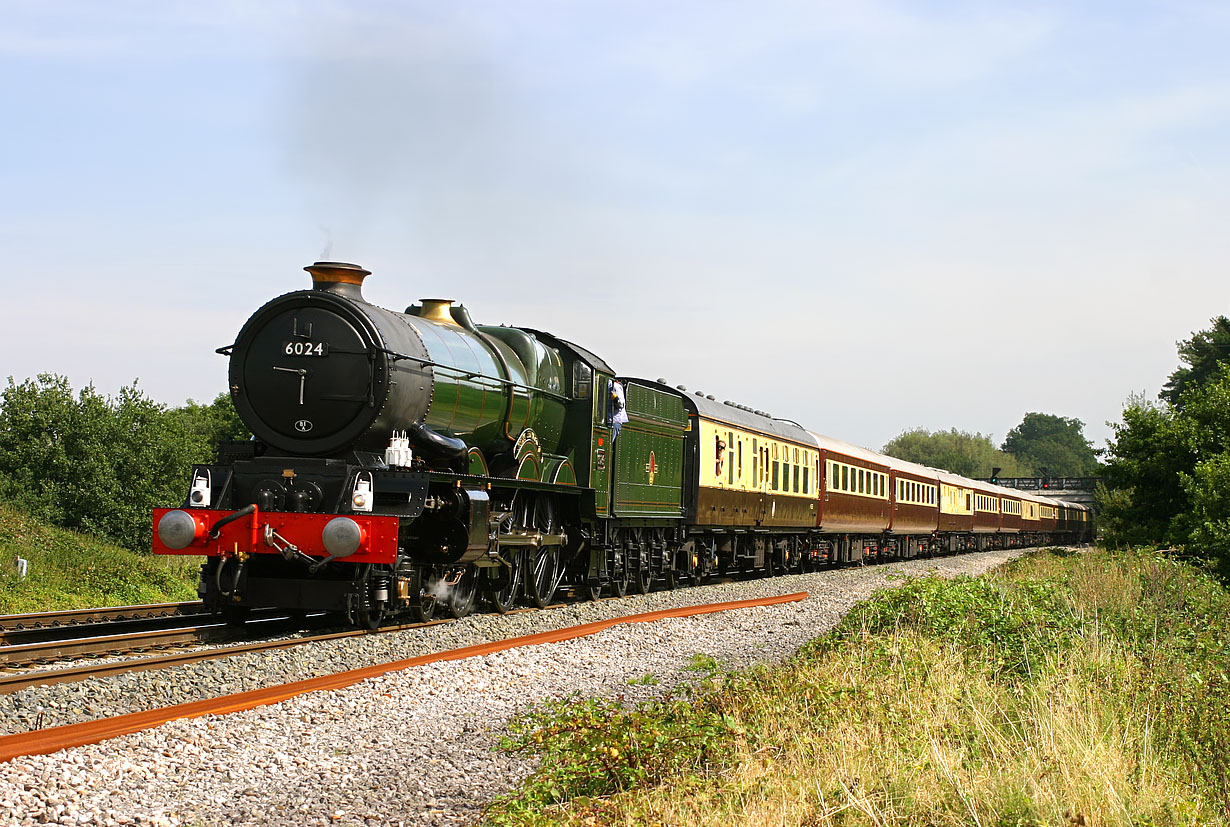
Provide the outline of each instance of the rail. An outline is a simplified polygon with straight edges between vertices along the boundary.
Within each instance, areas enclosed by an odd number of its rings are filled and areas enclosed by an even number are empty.
[[[569,640],[594,634],[616,625],[698,615],[730,610],[803,600],[809,595],[805,592],[772,597],[677,608],[619,617],[527,636],[469,646],[296,682],[124,715],[0,737],[0,763],[24,755],[48,754],[62,749],[89,744],[154,727],[172,720],[241,711],[279,702],[308,692],[343,688],[386,673],[436,662],[457,660],[525,646]]]

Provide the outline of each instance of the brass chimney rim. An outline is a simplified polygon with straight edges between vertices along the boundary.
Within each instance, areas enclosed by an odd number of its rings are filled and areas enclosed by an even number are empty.
[[[315,283],[337,283],[357,285],[361,285],[365,277],[372,272],[356,264],[344,262],[318,261],[303,269],[311,274]]]
[[[450,310],[455,300],[451,299],[429,298],[420,299],[422,307],[420,318],[439,324],[455,326],[460,326],[452,316]]]

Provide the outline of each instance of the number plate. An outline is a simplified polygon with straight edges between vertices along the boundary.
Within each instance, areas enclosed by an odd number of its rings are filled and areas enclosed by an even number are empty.
[[[284,355],[289,356],[319,357],[328,356],[328,344],[324,342],[314,342],[302,340],[284,342],[282,348]]]

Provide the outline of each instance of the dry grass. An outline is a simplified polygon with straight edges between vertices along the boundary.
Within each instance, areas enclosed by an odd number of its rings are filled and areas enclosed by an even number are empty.
[[[1148,751],[1149,712],[1114,703],[1082,676],[1118,670],[1122,661],[1100,644],[1080,644],[1047,668],[1052,677],[1022,694],[971,673],[955,647],[941,647],[908,633],[897,634],[892,645],[901,652],[891,670],[879,659],[833,658],[801,672],[783,690],[847,687],[861,698],[845,709],[831,710],[831,722],[818,727],[804,704],[775,717],[761,735],[775,748],[741,752],[734,768],[717,783],[681,790],[668,785],[628,794],[598,807],[603,824],[804,826],[835,825],[1043,825],[1082,822],[1087,825],[1194,824],[1222,823],[1216,811],[1189,791],[1181,770]],[[597,823],[593,809],[565,822]]]
[[[1081,632],[1067,638],[1041,628],[1026,674],[1002,670],[1003,659],[972,648],[977,635],[939,639],[904,622],[882,632],[846,628],[847,638],[806,653],[788,667],[732,678],[708,700],[747,735],[730,741],[725,762],[600,798],[581,798],[492,818],[495,824],[763,826],[882,825],[1032,827],[1036,825],[1220,825],[1230,823],[1216,783],[1202,782],[1189,763],[1209,747],[1181,739],[1190,703],[1176,704],[1167,689],[1176,680],[1123,634],[1123,623],[1159,611],[1157,600],[1179,610],[1198,593],[1170,563],[1155,568],[1152,561],[1082,555],[1083,559],[1039,558],[1004,578],[1004,607],[989,598],[955,604],[961,614],[1010,612],[1013,579],[1055,584],[1055,602]],[[1162,624],[1146,648],[1171,650]],[[1171,736],[1158,737],[1159,721]]]

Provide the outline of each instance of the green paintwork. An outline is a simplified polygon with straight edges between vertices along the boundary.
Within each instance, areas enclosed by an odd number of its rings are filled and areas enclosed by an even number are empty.
[[[563,485],[575,486],[578,482],[571,462],[565,457],[549,455],[544,458],[544,466],[543,481]]]
[[[615,477],[612,495],[612,515],[619,517],[682,517],[683,435],[688,423],[681,401],[677,396],[629,382],[625,388],[629,421],[622,428],[615,445]]]
[[[470,448],[468,451],[468,473],[475,476],[487,476],[489,473],[488,467],[481,451],[476,448]]]
[[[413,317],[411,321],[435,366],[431,368],[432,383],[431,402],[425,425],[438,432],[460,438],[483,451],[487,459],[502,451],[527,427],[535,431],[544,449],[554,451],[559,448],[565,414],[562,359],[558,353],[522,331],[511,328],[480,328],[492,338],[484,338],[478,331]]]
[[[591,405],[592,426],[586,427],[586,436],[589,448],[584,458],[584,466],[577,469],[581,481],[587,480],[593,491],[593,508],[596,516],[608,516],[611,473],[611,429],[606,425],[605,412],[611,377],[604,374],[596,374],[594,384],[594,398]]]

